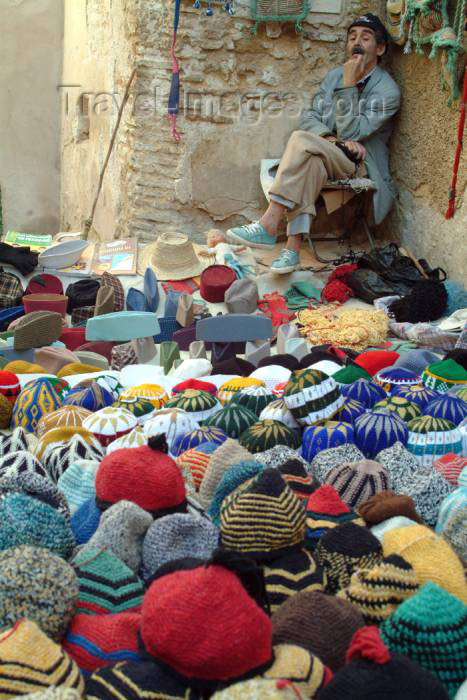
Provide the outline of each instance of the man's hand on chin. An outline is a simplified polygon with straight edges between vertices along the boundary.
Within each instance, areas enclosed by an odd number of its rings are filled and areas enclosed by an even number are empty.
[[[343,64],[343,87],[353,87],[357,85],[358,81],[363,78],[365,71],[365,63],[363,54],[355,54]]]
[[[366,150],[364,146],[360,143],[356,141],[349,141],[351,140],[343,142],[346,147],[357,157],[359,161],[363,161],[366,156]]]

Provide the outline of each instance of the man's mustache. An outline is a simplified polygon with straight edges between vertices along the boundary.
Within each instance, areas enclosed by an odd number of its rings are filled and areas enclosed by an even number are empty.
[[[356,54],[360,54],[362,55],[364,54],[364,50],[362,47],[358,46],[357,46],[352,49],[352,55]]]

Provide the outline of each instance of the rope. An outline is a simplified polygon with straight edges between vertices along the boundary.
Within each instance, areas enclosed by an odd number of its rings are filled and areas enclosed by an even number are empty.
[[[172,77],[168,103],[168,114],[174,140],[179,143],[181,135],[176,126],[177,118],[179,111],[180,81],[179,70],[179,66],[176,55],[176,45],[177,35],[180,13],[180,0],[175,0],[174,19],[174,26],[170,52],[172,67]]]
[[[445,219],[451,219],[454,215],[455,209],[457,180],[461,153],[463,148],[463,138],[466,116],[467,90],[467,65],[465,69],[463,92],[460,108],[460,112],[457,135],[457,144],[453,168],[453,173],[451,187],[449,193],[449,197],[448,208],[445,215]]]

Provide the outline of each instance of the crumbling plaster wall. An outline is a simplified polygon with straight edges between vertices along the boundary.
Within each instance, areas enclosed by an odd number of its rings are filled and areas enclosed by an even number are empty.
[[[60,114],[57,87],[60,81],[63,45],[63,15],[62,0],[1,0],[0,5],[1,40],[0,45],[0,186],[2,194],[3,228],[34,232],[56,233],[59,229],[60,211]]]

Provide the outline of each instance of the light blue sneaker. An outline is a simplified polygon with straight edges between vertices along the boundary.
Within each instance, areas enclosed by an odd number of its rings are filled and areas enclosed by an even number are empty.
[[[230,243],[243,244],[255,248],[261,248],[265,249],[272,248],[276,243],[276,238],[269,235],[263,226],[258,221],[243,226],[232,228],[227,231],[227,241]]]
[[[290,273],[297,269],[300,263],[299,253],[288,249],[283,249],[280,254],[271,264],[271,272],[278,274],[285,274]]]

